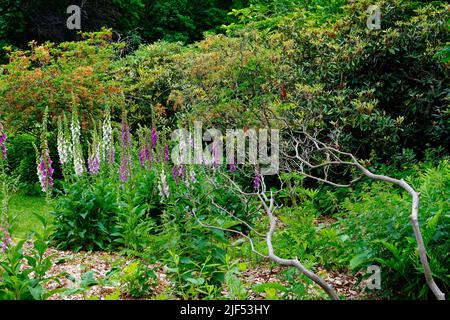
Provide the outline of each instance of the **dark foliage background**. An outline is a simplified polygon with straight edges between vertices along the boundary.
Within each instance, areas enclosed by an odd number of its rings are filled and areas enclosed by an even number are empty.
[[[67,18],[71,15],[66,13],[68,6],[77,5],[81,7],[82,32],[97,31],[104,27],[112,28],[118,38],[128,37],[131,43],[149,42],[161,39],[175,41],[191,42],[202,38],[203,32],[209,30],[218,31],[221,25],[229,23],[232,19],[226,14],[233,8],[240,8],[248,4],[248,0],[112,0],[9,0],[0,0],[0,47],[10,45],[21,48],[26,47],[29,41],[34,40],[38,42],[52,41],[56,43],[78,39],[77,30],[69,30],[66,26]]]

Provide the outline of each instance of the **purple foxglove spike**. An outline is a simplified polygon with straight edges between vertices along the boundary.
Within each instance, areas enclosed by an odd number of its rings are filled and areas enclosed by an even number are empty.
[[[129,172],[128,172],[126,156],[125,158],[124,156],[121,162],[121,165],[119,169],[120,175],[120,179],[124,182],[126,182],[128,179]]]
[[[122,143],[125,145],[129,145],[131,140],[130,135],[130,128],[128,124],[123,119],[122,122],[121,129],[122,137],[121,135],[122,141]]]
[[[140,151],[139,149],[139,159],[141,167],[145,167],[146,158],[145,151],[141,149]]]
[[[180,175],[183,180],[185,177],[185,168],[182,164],[181,166],[178,173],[179,173],[179,177]]]
[[[165,153],[164,162],[167,164],[169,161],[169,147],[167,144],[165,147]]]
[[[153,148],[155,148],[157,143],[158,138],[158,134],[155,128],[152,128],[151,139]]]
[[[149,146],[146,145],[144,151],[144,157],[146,160],[151,162],[151,156],[152,158],[151,152],[151,148],[150,150]]]
[[[2,159],[6,159],[7,152],[6,143],[7,137],[5,133],[1,131],[4,129],[0,123],[0,151]]]
[[[176,183],[178,184],[178,180],[179,170],[177,165],[174,165],[172,169],[173,177]]]

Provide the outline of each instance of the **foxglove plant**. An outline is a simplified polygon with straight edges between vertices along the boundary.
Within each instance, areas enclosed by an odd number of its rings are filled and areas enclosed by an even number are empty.
[[[178,185],[178,178],[180,174],[179,171],[179,167],[177,165],[173,165],[172,170],[172,172],[173,178],[176,184]]]
[[[257,172],[253,180],[253,185],[254,189],[259,189],[261,186],[261,176],[259,172]]]
[[[212,145],[212,160],[213,168],[216,169],[220,164],[220,154],[219,149],[215,140]]]
[[[94,123],[92,133],[92,141],[89,147],[88,164],[88,166],[89,172],[93,175],[99,174],[101,157],[100,158],[101,153],[100,148],[101,150],[101,145],[99,135],[96,126],[94,121]]]
[[[139,161],[141,165],[141,167],[146,168],[151,168],[152,162],[152,149],[150,145],[150,140],[149,136],[150,136],[149,132],[147,128],[140,128],[138,132],[139,138]]]
[[[74,169],[76,176],[81,176],[85,171],[85,167],[83,155],[82,147],[80,139],[81,133],[81,129],[80,122],[78,116],[78,111],[74,105],[72,113],[71,131],[72,137],[72,149]]]
[[[158,137],[158,133],[157,131],[153,126],[152,130],[151,139],[153,148],[156,148]]]
[[[68,131],[67,119],[65,113],[62,120],[60,116],[58,119],[58,128],[57,147],[60,163],[63,167],[70,161],[72,157],[71,153],[72,149],[69,132]]]
[[[119,169],[120,179],[124,182],[128,181],[131,175],[132,162],[131,151],[132,148],[131,143],[131,139],[130,128],[128,124],[125,109],[122,116],[121,133],[121,148],[120,161],[120,165]]]
[[[165,147],[164,156],[164,161],[167,165],[169,161],[169,147],[166,143]]]
[[[43,193],[44,191],[48,195],[51,191],[53,187],[53,175],[54,171],[52,167],[52,161],[50,157],[50,152],[48,146],[47,134],[48,135],[47,129],[48,109],[46,108],[43,119],[41,138],[41,149],[40,156],[38,162],[37,172],[40,182]]]
[[[0,246],[2,251],[5,253],[8,247],[12,242],[10,234],[7,228],[0,227]]]
[[[100,156],[99,149],[96,150],[98,151],[93,151],[88,160],[88,164],[89,172],[93,175],[95,175],[99,173],[100,167]]]
[[[163,202],[164,198],[169,198],[170,194],[169,186],[167,182],[167,178],[165,174],[164,167],[162,167],[162,168],[159,181],[158,183],[158,187],[160,194],[160,201]]]
[[[186,166],[182,165],[178,168],[178,174],[180,178],[181,176],[181,179],[184,179],[185,177],[185,167]]]
[[[108,106],[105,112],[105,117],[102,126],[103,142],[102,151],[102,160],[106,161],[109,164],[113,164],[115,161],[115,152],[113,132],[111,120],[110,110]]]
[[[151,167],[153,159],[152,153],[151,149],[149,145],[146,145],[146,146],[144,150],[144,157],[149,163],[149,167]]]
[[[145,168],[145,161],[146,163],[145,154],[145,150],[144,150],[140,148],[139,151],[139,160],[141,167]]]
[[[195,170],[191,168],[189,173],[189,177],[192,183],[195,183],[197,181],[196,177]]]
[[[14,217],[12,216],[9,207],[10,201],[15,193],[16,193],[19,182],[19,178],[17,177],[14,178],[7,174],[5,170],[5,163],[4,163],[7,158],[7,148],[6,143],[7,137],[4,131],[3,123],[0,123],[0,193],[1,197],[0,212],[0,224],[7,225],[11,225],[13,221]]]

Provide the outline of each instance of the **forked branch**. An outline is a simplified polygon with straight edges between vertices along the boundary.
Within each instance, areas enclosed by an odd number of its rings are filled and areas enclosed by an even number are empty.
[[[304,131],[296,134],[291,134],[290,141],[283,150],[285,158],[289,160],[286,164],[288,170],[296,170],[305,176],[336,187],[349,187],[364,178],[372,179],[386,182],[397,185],[407,191],[412,196],[412,204],[410,220],[414,233],[419,253],[420,260],[423,268],[426,281],[430,289],[438,300],[444,300],[445,296],[434,281],[428,260],[425,246],[418,221],[419,203],[420,194],[413,189],[406,181],[397,179],[384,175],[374,174],[360,163],[353,154],[341,151],[336,147],[331,147],[322,142],[317,139],[317,134],[314,136]],[[349,166],[355,168],[360,172],[360,176],[346,184],[339,183],[330,180],[329,173],[335,166]],[[319,177],[317,172],[321,172],[323,177]]]

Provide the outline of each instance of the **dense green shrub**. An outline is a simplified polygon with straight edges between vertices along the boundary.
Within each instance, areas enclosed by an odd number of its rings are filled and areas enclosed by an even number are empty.
[[[446,45],[446,23],[449,17],[447,8],[438,2],[428,4],[410,1],[379,2],[383,16],[382,30],[370,30],[366,27],[368,0],[357,0],[342,8],[336,3],[337,10],[343,13],[332,19],[316,22],[318,15],[330,16],[324,11],[301,8],[291,10],[275,28],[256,32],[252,27],[242,28],[232,36],[215,35],[186,48],[172,44],[158,43],[141,48],[121,62],[116,76],[126,83],[127,103],[143,117],[149,117],[148,102],[152,104],[151,112],[166,119],[177,120],[182,125],[197,120],[218,128],[262,126],[283,127],[284,123],[273,120],[280,118],[294,128],[301,123],[312,129],[323,129],[323,139],[328,141],[328,134],[338,135],[341,149],[355,153],[362,158],[373,158],[384,162],[401,155],[403,149],[414,149],[418,160],[423,159],[425,150],[448,142],[448,66],[434,55]],[[306,15],[304,10],[311,10],[311,15]]]
[[[394,188],[387,190],[385,183],[375,183],[357,198],[344,201],[340,220],[336,226],[342,230],[342,234],[352,240],[345,242],[345,251],[349,261],[349,266],[356,271],[373,264],[381,266],[382,272],[382,287],[381,294],[391,298],[399,295],[406,298],[413,299],[430,297],[429,289],[425,281],[417,250],[417,246],[409,219],[411,208],[411,200],[409,195]],[[450,240],[450,221],[448,215],[450,209],[448,198],[450,190],[450,166],[448,161],[444,161],[437,167],[425,167],[420,174],[416,174],[407,179],[421,195],[419,211],[419,221],[433,274],[439,286],[449,295],[450,284],[448,263]]]
[[[100,115],[106,103],[120,102],[117,96],[121,91],[111,78],[111,62],[118,57],[124,44],[112,42],[112,33],[109,29],[93,34],[87,33],[83,34],[83,40],[76,42],[65,42],[58,45],[47,43],[40,45],[31,42],[31,49],[22,51],[12,51],[9,56],[9,63],[0,68],[0,113],[10,131],[31,132],[36,132],[42,119],[44,109],[48,107],[50,120],[50,131],[56,127],[56,119],[76,103],[83,117],[83,129],[90,124],[90,118]]]
[[[292,18],[292,12],[301,12],[311,23],[318,24],[323,23],[329,20],[335,20],[339,18],[343,11],[343,6],[349,2],[345,0],[311,0],[307,1],[301,0],[253,0],[248,7],[232,10],[231,15],[235,16],[238,20],[225,27],[228,33],[232,34],[240,30],[247,28],[253,28],[267,32],[275,30],[287,22],[286,21]]]
[[[125,248],[127,252],[138,254],[147,248],[151,239],[150,235],[155,233],[153,230],[156,226],[157,221],[159,221],[163,207],[160,203],[157,184],[157,177],[155,171],[142,170],[142,168],[136,168],[135,174],[131,181],[124,185],[117,185],[117,188],[123,188],[117,195],[121,202],[121,206],[117,213],[115,221],[115,231],[113,235],[117,238],[114,241],[114,246]]]
[[[73,183],[67,183],[64,191],[64,195],[56,199],[53,212],[55,231],[52,236],[58,248],[78,251],[82,249],[92,250],[99,249],[105,250],[109,248],[114,239],[115,224],[115,220],[121,207],[117,194],[117,185],[105,179],[90,179],[86,178],[77,180]]]

